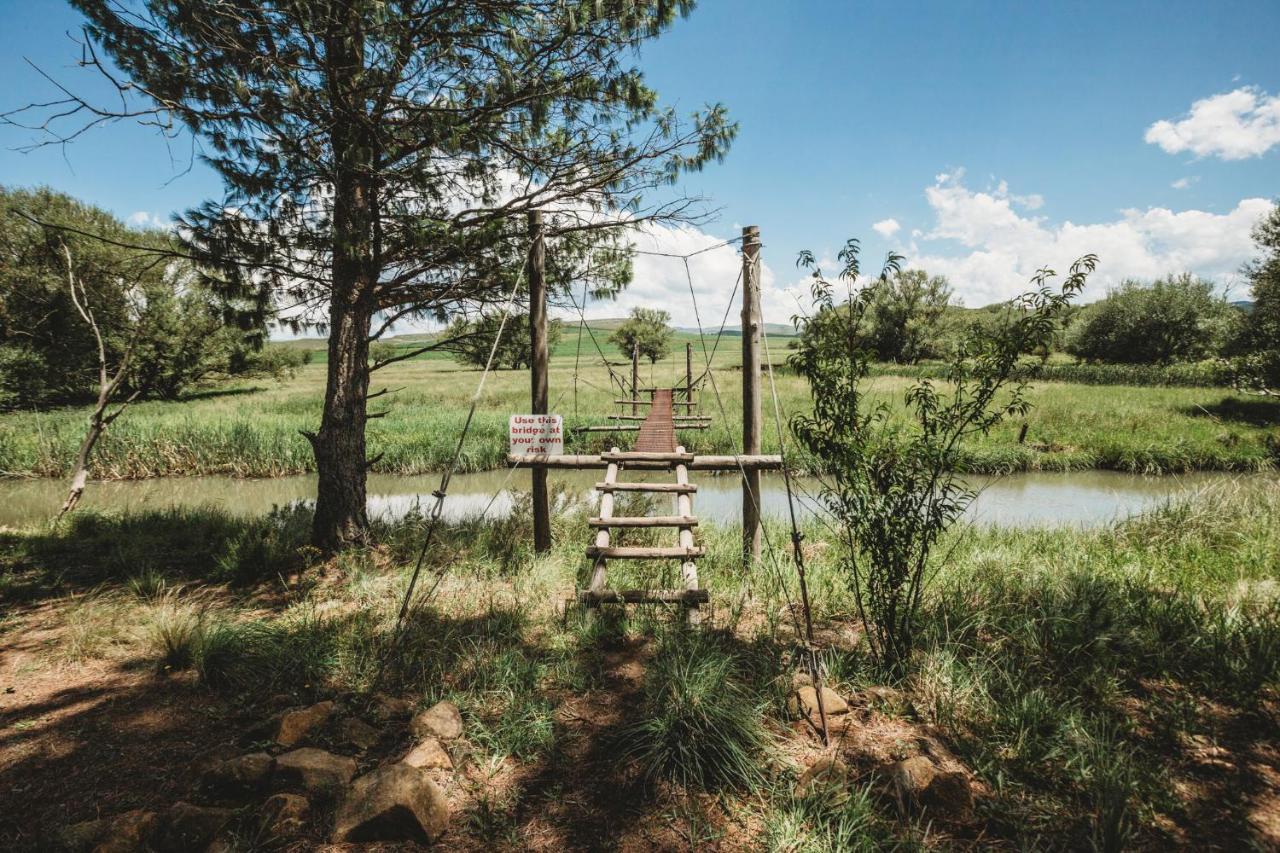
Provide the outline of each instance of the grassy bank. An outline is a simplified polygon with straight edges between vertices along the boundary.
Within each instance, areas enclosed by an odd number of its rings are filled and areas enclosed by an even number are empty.
[[[1024,442],[1018,443],[1022,422],[1011,422],[965,447],[965,466],[974,473],[1097,468],[1146,473],[1177,473],[1198,470],[1252,471],[1274,466],[1280,455],[1280,402],[1235,397],[1222,389],[1086,385],[1037,381]],[[179,403],[151,402],[132,407],[99,444],[92,473],[99,478],[135,478],[175,475],[273,476],[311,471],[314,461],[300,430],[317,428],[325,366],[311,363],[292,380],[225,387]],[[370,456],[378,456],[374,471],[407,474],[438,470],[448,462],[480,374],[441,357],[399,363],[375,374],[373,387],[393,390],[370,405],[372,410],[389,412],[369,425]],[[7,476],[64,477],[82,434],[86,410],[66,409],[48,412],[0,414],[0,472]],[[502,467],[506,451],[508,415],[527,409],[528,375],[506,370],[489,377],[463,461],[464,471]],[[609,375],[588,346],[577,369],[577,393],[574,389],[575,359],[572,350],[553,359],[550,387],[554,407],[572,426],[603,423],[615,409]],[[715,361],[714,381],[724,408],[724,418],[710,383],[702,396],[702,412],[714,416],[711,430],[683,432],[684,443],[700,452],[731,452],[740,442],[740,380],[735,339],[725,338]],[[798,378],[781,372],[776,379],[784,417],[808,406],[807,390]],[[644,367],[644,382],[678,384],[684,369],[682,351],[677,360]],[[910,379],[889,375],[876,379],[877,389],[891,405],[899,406]],[[587,452],[605,447],[611,440],[598,433],[572,437],[568,449]],[[765,452],[776,451],[777,438],[771,411],[766,411]]]
[[[1,743],[0,783],[18,793],[0,835],[12,840],[76,802],[74,818],[105,802],[138,807],[183,794],[183,773],[166,774],[163,786],[120,799],[130,739],[171,730],[182,735],[153,765],[176,768],[279,706],[334,696],[356,708],[387,660],[381,689],[425,705],[446,697],[461,707],[468,734],[451,748],[460,771],[451,794],[453,844],[459,849],[654,846],[685,850],[720,841],[727,849],[828,850],[993,846],[1011,849],[1264,848],[1280,842],[1280,745],[1276,693],[1280,680],[1280,485],[1218,488],[1108,528],[1085,531],[976,529],[952,534],[923,608],[928,641],[900,685],[879,685],[860,641],[850,593],[821,525],[808,531],[811,593],[831,683],[854,703],[858,723],[834,750],[850,770],[837,789],[797,794],[796,777],[824,751],[786,706],[794,675],[793,581],[779,553],[747,575],[736,565],[737,530],[708,526],[699,535],[710,551],[700,568],[714,604],[705,632],[693,639],[676,630],[668,612],[638,609],[591,624],[561,614],[559,606],[585,578],[583,513],[558,515],[554,553],[534,558],[526,517],[452,525],[427,558],[427,579],[442,578],[393,651],[388,640],[421,532],[413,519],[377,530],[378,546],[320,565],[308,561],[305,512],[285,512],[249,522],[206,510],[122,516],[82,514],[66,526],[0,534],[0,592],[7,604],[0,635],[6,671],[23,673],[4,717],[16,735]],[[887,776],[889,764],[923,750],[949,755],[972,780],[977,810],[962,821],[899,813]],[[612,573],[613,586],[671,586],[660,567]],[[90,743],[104,772],[95,780],[65,778]],[[119,724],[146,704],[150,729]],[[156,707],[180,716],[160,726]]]

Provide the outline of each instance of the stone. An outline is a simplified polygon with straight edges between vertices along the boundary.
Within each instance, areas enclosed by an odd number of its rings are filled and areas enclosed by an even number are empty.
[[[301,748],[277,757],[275,779],[279,787],[299,787],[309,792],[321,792],[330,791],[346,785],[356,773],[357,765],[354,759],[335,755],[316,748]]]
[[[798,797],[803,797],[816,790],[821,790],[842,785],[848,778],[849,769],[843,761],[833,756],[821,756],[814,763],[804,770],[797,781],[794,794]]]
[[[973,795],[968,780],[963,773],[941,769],[927,756],[920,755],[894,763],[890,771],[900,807],[903,811],[922,810],[929,816],[946,820],[961,821],[966,820],[971,816],[973,808]]]
[[[276,743],[285,748],[294,746],[301,742],[305,737],[324,724],[332,714],[335,706],[333,701],[323,701],[303,709],[286,712],[280,717],[274,737]]]
[[[155,826],[156,816],[152,811],[133,810],[110,817],[81,822],[65,828],[56,834],[57,848],[73,853],[84,851],[100,851],[104,853],[129,853],[146,850],[146,841]]]
[[[160,817],[158,829],[151,843],[155,849],[164,853],[183,853],[194,850],[205,850],[232,819],[235,813],[231,809],[200,806],[178,801]]]
[[[811,685],[804,685],[797,689],[789,703],[789,707],[793,714],[804,717],[817,726],[821,726],[821,715],[819,711],[817,690]],[[828,718],[839,716],[848,713],[849,709],[848,703],[835,691],[824,685],[822,689],[823,710]]]
[[[410,722],[410,733],[417,738],[437,737],[442,740],[451,740],[460,737],[463,732],[463,722],[458,708],[452,702],[442,701],[416,715]]]
[[[335,823],[334,842],[399,841],[412,841],[425,844],[434,842],[445,832],[448,822],[448,808],[444,796],[425,773],[402,763],[385,766],[357,779],[338,808]]]
[[[291,839],[301,835],[305,828],[310,809],[309,799],[299,795],[288,793],[278,793],[267,799],[261,807],[259,822],[260,831],[268,838],[279,841]]]
[[[901,691],[891,687],[881,686],[872,686],[864,689],[863,692],[869,700],[883,705],[892,706],[900,706],[906,703],[905,696]]]
[[[202,779],[202,786],[214,793],[227,796],[239,796],[253,794],[265,789],[275,765],[275,759],[266,752],[255,752],[216,763],[206,771]]]
[[[428,738],[415,746],[402,760],[404,764],[419,769],[432,769],[453,770],[453,761],[438,739],[434,738]]]
[[[379,693],[374,696],[370,703],[370,711],[377,720],[384,721],[407,717],[412,713],[413,705],[410,700]]]
[[[379,730],[357,718],[349,717],[343,720],[339,726],[338,734],[342,742],[362,750],[366,750],[372,747],[379,741],[381,734]]]

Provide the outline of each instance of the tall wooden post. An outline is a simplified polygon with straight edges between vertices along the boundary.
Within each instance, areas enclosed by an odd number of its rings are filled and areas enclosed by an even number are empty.
[[[759,263],[760,241],[758,226],[745,226],[742,232],[743,293],[742,314],[743,453],[749,455],[760,454],[762,427],[760,342],[760,272]],[[758,470],[747,470],[743,479],[742,487],[743,551],[744,565],[749,569],[761,555],[760,474]]]
[[[545,244],[542,215],[538,210],[528,213],[528,233],[531,240],[527,276],[529,286],[531,366],[531,414],[548,415],[548,338],[546,306],[547,302],[545,275]],[[549,499],[546,467],[531,467],[531,486],[535,552],[547,552],[552,548]]]
[[[691,404],[685,408],[685,415],[692,415],[695,413],[693,404],[694,400],[693,381],[693,347],[692,342],[686,342],[686,400]]]
[[[637,415],[638,405],[635,401],[639,399],[638,383],[639,371],[639,354],[638,343],[633,343],[631,379],[631,414]]]

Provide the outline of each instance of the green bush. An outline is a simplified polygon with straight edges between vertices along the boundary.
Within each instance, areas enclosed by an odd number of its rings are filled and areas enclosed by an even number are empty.
[[[1026,360],[1016,366],[1011,376],[1014,381],[1047,381],[1091,385],[1129,385],[1147,387],[1230,387],[1232,378],[1231,368],[1218,360],[1166,364],[1049,363],[1038,360]],[[872,376],[893,375],[919,379],[946,379],[948,366],[939,362],[911,365],[879,364],[872,366]]]
[[[46,380],[48,366],[43,356],[29,347],[18,344],[0,345],[0,409],[9,409],[37,405],[44,401],[48,391]]]

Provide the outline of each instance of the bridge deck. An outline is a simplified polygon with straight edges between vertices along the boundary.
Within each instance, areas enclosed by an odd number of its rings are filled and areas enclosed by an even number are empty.
[[[634,447],[634,451],[645,452],[670,453],[676,450],[676,440],[672,410],[673,409],[672,389],[656,389],[654,393],[647,418],[642,423]]]

